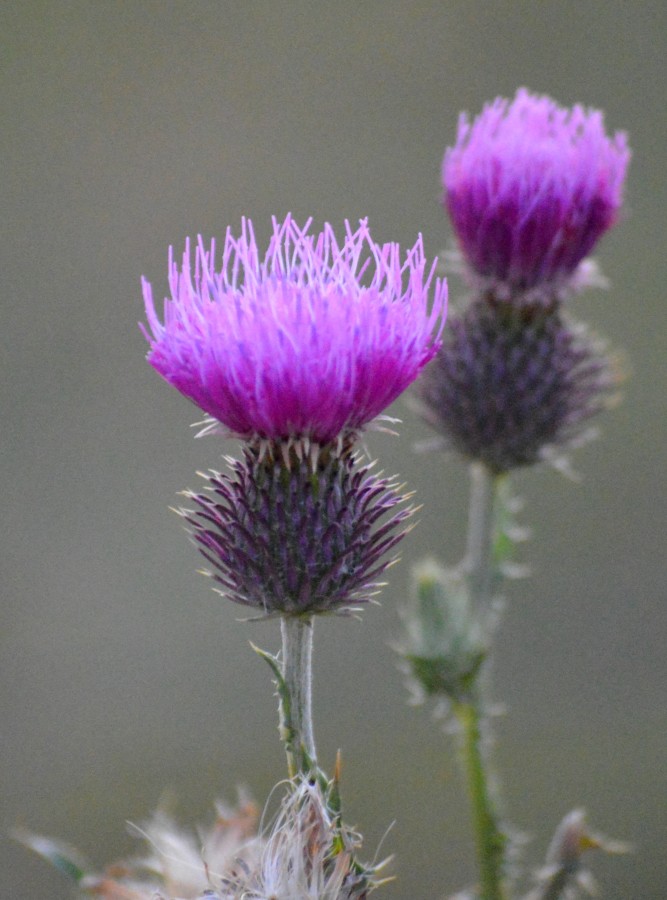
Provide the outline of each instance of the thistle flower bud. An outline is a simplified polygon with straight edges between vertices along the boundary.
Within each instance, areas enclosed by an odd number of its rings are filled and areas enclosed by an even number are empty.
[[[473,285],[505,299],[524,295],[531,301],[550,299],[573,286],[579,265],[617,219],[630,152],[624,132],[607,137],[601,112],[576,105],[571,109],[559,107],[552,99],[520,89],[512,101],[499,98],[487,105],[472,123],[465,113],[460,116],[456,146],[447,149],[443,165],[444,204],[448,212]]]
[[[413,575],[412,602],[402,613],[406,635],[399,652],[406,662],[412,686],[417,688],[418,696],[445,696],[455,700],[462,700],[468,692],[487,653],[488,648],[484,638],[484,631],[472,609],[465,579],[456,570],[446,570],[433,561],[427,560],[416,566]]]
[[[205,573],[213,577],[227,598],[269,614],[296,615],[344,611],[369,600],[380,587],[377,579],[392,561],[382,557],[396,545],[406,531],[400,526],[414,511],[408,507],[394,510],[404,499],[393,482],[372,473],[349,448],[329,445],[324,447],[304,442],[246,444],[242,460],[228,459],[229,472],[207,474],[208,493],[185,492],[194,509],[180,509],[194,541],[213,569]]]
[[[446,445],[472,460],[480,461],[497,473],[538,462],[583,437],[590,418],[609,405],[619,379],[600,343],[563,313],[559,306],[522,306],[480,297],[458,316],[451,316],[442,349],[416,385],[423,417],[444,436]]]

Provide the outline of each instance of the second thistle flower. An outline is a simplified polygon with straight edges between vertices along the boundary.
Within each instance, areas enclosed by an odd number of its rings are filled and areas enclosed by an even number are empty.
[[[455,145],[446,150],[443,167],[444,201],[459,245],[472,291],[467,306],[450,319],[443,346],[417,387],[426,420],[442,434],[447,445],[498,474],[554,456],[587,435],[589,421],[615,397],[619,373],[602,345],[567,313],[564,302],[570,293],[585,284],[585,257],[618,216],[630,153],[625,134],[606,135],[601,111],[561,107],[551,99],[520,89],[511,101],[497,97],[472,122],[462,113]]]
[[[606,136],[602,112],[577,105],[569,109],[560,106],[550,98],[519,89],[511,101],[497,97],[471,122],[465,112],[460,117],[456,144],[446,150],[443,165],[444,204],[449,214],[471,281],[503,298],[551,301],[555,295],[565,292],[575,283],[578,267],[606,231],[616,222],[621,204],[623,184],[630,156],[625,133]]]

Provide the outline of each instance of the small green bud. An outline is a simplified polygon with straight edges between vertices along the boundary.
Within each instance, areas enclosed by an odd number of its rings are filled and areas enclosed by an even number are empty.
[[[432,560],[424,560],[413,569],[411,604],[402,613],[406,632],[404,642],[399,651],[407,662],[411,679],[426,696],[444,695],[459,702],[467,697],[488,651],[481,624],[471,607],[466,580],[459,571],[442,567]]]

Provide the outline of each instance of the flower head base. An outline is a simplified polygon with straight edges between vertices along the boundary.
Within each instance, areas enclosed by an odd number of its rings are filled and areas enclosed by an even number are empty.
[[[444,200],[473,283],[492,290],[496,296],[514,299],[525,293],[533,300],[543,294],[549,299],[573,286],[578,266],[617,217],[630,153],[624,133],[609,138],[605,133],[602,112],[577,106],[565,110],[546,96],[536,96],[521,88],[511,102],[498,97],[471,123],[465,113],[460,116],[456,146],[447,149],[443,165]]]
[[[228,459],[231,474],[210,473],[207,493],[185,492],[195,509],[180,509],[195,543],[212,567],[208,573],[221,587],[221,592],[232,600],[269,614],[297,615],[345,611],[369,600],[379,589],[378,577],[392,561],[383,558],[405,534],[402,524],[414,511],[408,507],[393,510],[404,498],[392,483],[371,473],[369,466],[360,466],[353,452],[301,442],[293,443],[246,445],[243,460]]]
[[[305,437],[323,444],[359,430],[376,417],[410,385],[437,350],[446,307],[446,284],[436,280],[431,311],[427,303],[434,268],[427,269],[421,237],[402,263],[397,244],[375,245],[364,220],[355,232],[347,225],[344,243],[340,247],[329,224],[315,236],[288,217],[283,224],[273,221],[273,235],[265,258],[260,260],[251,221],[244,219],[239,239],[227,231],[219,273],[214,270],[215,244],[207,251],[199,240],[193,277],[187,242],[181,270],[170,255],[170,299],[165,300],[163,324],[158,320],[149,283],[142,282],[150,333],[143,329],[150,344],[149,363],[167,380],[229,432],[246,439],[257,437],[275,440]]]
[[[597,342],[587,334],[583,327],[570,321],[557,306],[550,309],[539,306],[523,307],[482,298],[472,302],[465,312],[450,321],[443,347],[416,386],[424,418],[444,436],[447,444],[471,460],[483,462],[494,472],[500,473],[550,457],[557,450],[584,436],[589,419],[608,405],[616,392],[618,377],[611,362]]]

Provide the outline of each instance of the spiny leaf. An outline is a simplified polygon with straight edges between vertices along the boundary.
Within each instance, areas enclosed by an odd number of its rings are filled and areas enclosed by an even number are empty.
[[[279,733],[289,760],[293,760],[295,756],[295,734],[292,722],[291,699],[288,687],[284,677],[281,664],[278,658],[250,642],[252,648],[269,666],[274,676],[279,700]]]

